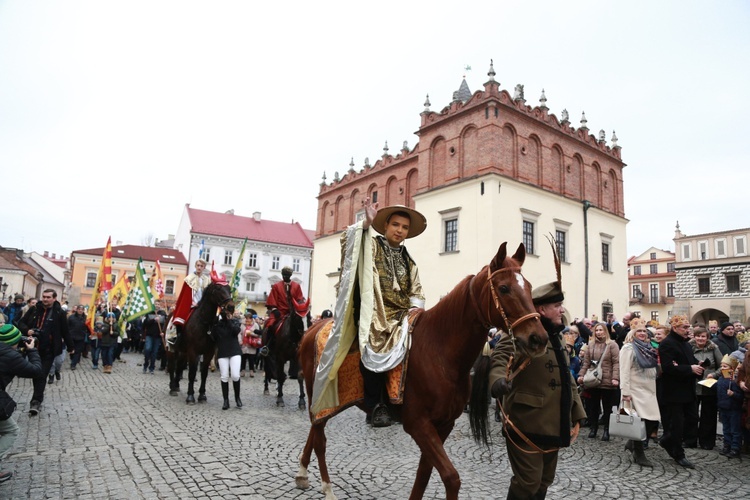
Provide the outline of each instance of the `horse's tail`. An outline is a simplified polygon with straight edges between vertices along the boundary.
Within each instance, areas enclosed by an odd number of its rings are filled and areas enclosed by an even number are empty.
[[[489,448],[490,444],[488,432],[488,409],[490,401],[489,390],[489,372],[491,361],[489,355],[482,353],[475,362],[473,369],[470,400],[469,403],[469,417],[472,436],[477,444],[482,443]]]

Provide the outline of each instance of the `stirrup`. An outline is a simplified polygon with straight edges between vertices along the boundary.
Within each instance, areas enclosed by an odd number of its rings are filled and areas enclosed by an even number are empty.
[[[392,425],[392,418],[389,410],[386,405],[381,403],[376,406],[375,407],[372,412],[372,427],[387,427]]]

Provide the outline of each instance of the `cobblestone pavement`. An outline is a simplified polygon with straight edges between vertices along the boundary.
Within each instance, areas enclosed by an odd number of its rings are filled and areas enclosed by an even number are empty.
[[[162,371],[150,376],[141,372],[139,355],[123,354],[126,363],[116,363],[110,376],[84,362],[76,371],[64,370],[61,381],[47,387],[40,416],[27,417],[31,381],[17,379],[8,390],[19,403],[16,415],[22,433],[1,467],[14,473],[13,479],[0,485],[0,498],[133,499],[145,498],[322,499],[316,458],[310,465],[311,490],[295,490],[294,477],[309,425],[306,411],[297,410],[297,384],[287,384],[286,408],[276,408],[274,396],[263,396],[261,376],[241,379],[244,408],[222,411],[219,373],[208,373],[208,403],[192,406],[185,405],[185,381],[181,397],[168,396],[168,377]],[[573,447],[562,451],[556,479],[547,498],[730,498],[747,497],[750,460],[730,461],[714,451],[688,450],[688,458],[696,464],[696,470],[681,469],[659,448],[651,445],[646,454],[655,464],[653,471],[632,464],[619,437],[607,443],[582,437]],[[418,448],[398,425],[380,430],[365,427],[363,413],[353,408],[328,422],[328,458],[335,493],[342,499],[407,499],[417,467]],[[492,451],[478,446],[470,439],[468,421],[463,415],[445,445],[462,478],[461,498],[482,499],[505,498],[511,474],[502,439],[494,423]],[[434,472],[425,498],[444,498],[444,491],[438,475]]]

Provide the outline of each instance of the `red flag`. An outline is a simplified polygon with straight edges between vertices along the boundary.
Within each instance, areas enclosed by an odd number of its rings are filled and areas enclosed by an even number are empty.
[[[100,292],[110,291],[113,287],[112,278],[112,256],[111,237],[109,237],[107,244],[104,251],[103,258],[103,266],[102,271],[103,273]]]

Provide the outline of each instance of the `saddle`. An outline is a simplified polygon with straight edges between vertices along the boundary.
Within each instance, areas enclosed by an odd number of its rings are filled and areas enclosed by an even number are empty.
[[[355,339],[338,371],[337,381],[338,385],[339,405],[335,407],[322,410],[313,416],[313,424],[330,418],[347,409],[364,401],[364,383],[359,366],[361,357],[357,339]],[[403,404],[403,399],[409,355],[408,351],[402,363],[392,370],[388,371],[386,375],[386,390],[391,404],[398,405]],[[316,369],[322,353],[333,327],[334,322],[330,322],[317,332],[315,340],[315,363]],[[418,313],[413,313],[409,315],[410,331],[419,317]]]

